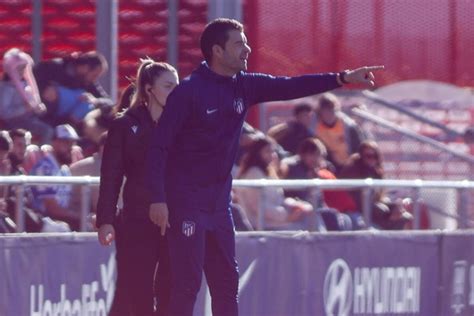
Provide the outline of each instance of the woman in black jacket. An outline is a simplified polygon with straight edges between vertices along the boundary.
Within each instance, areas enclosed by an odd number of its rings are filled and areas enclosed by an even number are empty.
[[[118,115],[109,129],[102,160],[100,190],[97,212],[98,241],[103,245],[110,245],[114,239],[116,244],[117,280],[114,301],[109,315],[156,315],[166,315],[166,309],[169,284],[168,273],[162,273],[166,268],[167,260],[163,260],[167,252],[165,238],[160,235],[159,227],[152,223],[149,217],[150,196],[146,182],[147,166],[146,162],[147,152],[153,126],[158,122],[169,94],[178,83],[177,71],[169,64],[156,62],[150,59],[142,60],[137,76],[136,90],[132,98],[130,108]],[[123,208],[117,212],[117,202],[124,179],[123,196]],[[154,284],[156,284],[156,293],[159,301],[155,300]],[[157,280],[153,277],[158,266]]]

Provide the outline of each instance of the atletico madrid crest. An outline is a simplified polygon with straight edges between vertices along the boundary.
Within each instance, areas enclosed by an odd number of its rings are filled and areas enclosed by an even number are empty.
[[[182,227],[182,231],[185,236],[188,237],[192,236],[195,232],[195,222],[191,221],[183,221]]]
[[[241,98],[237,98],[233,100],[235,101],[234,102],[233,106],[236,113],[237,112],[238,114],[242,114],[244,110],[244,106],[243,99]]]

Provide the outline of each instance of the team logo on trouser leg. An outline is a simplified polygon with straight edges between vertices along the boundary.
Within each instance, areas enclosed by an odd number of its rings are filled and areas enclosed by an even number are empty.
[[[195,222],[191,221],[183,221],[182,227],[182,231],[184,235],[188,237],[192,236],[195,232]]]

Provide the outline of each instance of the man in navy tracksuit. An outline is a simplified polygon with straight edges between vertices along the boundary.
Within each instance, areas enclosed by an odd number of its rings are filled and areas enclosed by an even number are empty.
[[[207,25],[201,37],[201,49],[206,60],[192,74],[189,79],[183,81],[170,95],[160,121],[153,133],[150,151],[150,171],[149,175],[152,193],[152,204],[150,208],[150,217],[154,223],[160,226],[162,235],[168,230],[172,287],[169,315],[192,315],[196,296],[200,288],[203,269],[211,292],[213,315],[237,315],[238,269],[235,257],[234,230],[229,206],[232,181],[231,172],[239,142],[239,138],[246,113],[251,105],[261,102],[292,99],[312,95],[337,88],[346,83],[361,83],[372,86],[374,78],[371,71],[382,67],[365,67],[339,73],[308,75],[297,77],[275,77],[262,74],[246,73],[248,56],[250,51],[241,23],[230,19],[216,19]]]

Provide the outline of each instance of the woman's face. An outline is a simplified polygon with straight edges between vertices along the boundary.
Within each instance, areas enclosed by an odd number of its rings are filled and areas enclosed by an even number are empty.
[[[362,151],[361,156],[362,160],[365,165],[370,167],[374,167],[377,166],[378,162],[378,155],[376,151],[372,149],[368,148],[366,148]]]
[[[155,79],[154,83],[151,87],[150,99],[153,99],[162,106],[165,106],[166,102],[168,96],[174,88],[178,85],[179,81],[178,77],[176,73],[171,71],[165,71],[160,74],[160,76]]]
[[[261,149],[260,154],[262,161],[267,165],[269,165],[276,157],[276,152],[272,145],[266,145]]]
[[[320,167],[323,159],[319,152],[309,152],[301,155],[301,159],[306,166],[311,169],[318,168]]]

